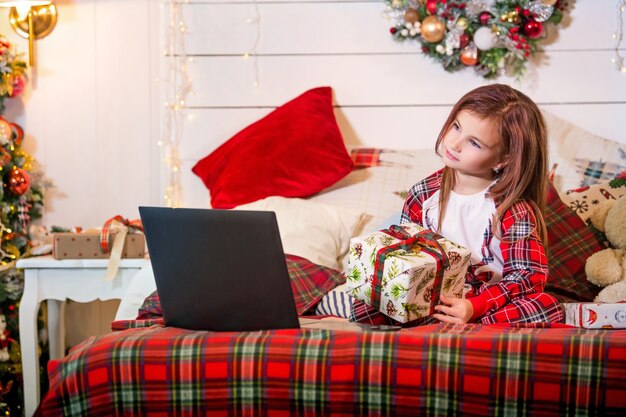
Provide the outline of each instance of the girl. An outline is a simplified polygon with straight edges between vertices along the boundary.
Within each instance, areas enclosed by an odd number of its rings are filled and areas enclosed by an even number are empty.
[[[402,222],[414,222],[436,231],[449,239],[470,249],[472,254],[465,285],[465,298],[461,299],[440,295],[442,304],[435,307],[436,313],[432,317],[446,323],[480,322],[484,323],[511,322],[562,322],[563,315],[560,305],[555,298],[543,292],[548,271],[543,242],[547,242],[547,234],[543,217],[547,180],[547,134],[545,124],[539,109],[526,95],[506,85],[496,84],[477,88],[464,95],[453,108],[436,141],[436,152],[443,160],[445,167],[414,185],[407,196],[402,215]],[[356,302],[354,313],[356,318],[380,316],[373,322],[381,323],[380,315],[362,303]]]

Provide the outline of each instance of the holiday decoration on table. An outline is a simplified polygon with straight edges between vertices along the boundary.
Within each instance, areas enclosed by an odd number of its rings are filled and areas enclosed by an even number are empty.
[[[495,78],[504,73],[519,77],[523,75],[528,60],[539,48],[540,43],[546,38],[546,26],[559,24],[568,5],[572,0],[394,0],[385,0],[388,5],[387,14],[396,23],[389,29],[392,36],[400,42],[408,39],[420,42],[422,52],[440,62],[446,71],[454,71],[473,66],[476,73],[486,78]]]
[[[12,98],[19,96],[23,91],[26,84],[25,77],[25,73],[27,66],[26,62],[22,59],[23,53],[17,51],[13,45],[4,37],[0,36],[0,115],[3,111],[5,106],[4,102],[7,97]]]

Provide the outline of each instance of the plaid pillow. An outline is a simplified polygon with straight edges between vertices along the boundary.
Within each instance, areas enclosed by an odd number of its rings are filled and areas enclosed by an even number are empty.
[[[605,180],[614,178],[618,173],[626,168],[626,157],[623,150],[619,149],[621,155],[623,155],[624,160],[617,163],[579,158],[575,159],[578,172],[582,173],[582,179],[581,186],[593,185]]]
[[[292,289],[298,314],[303,315],[313,308],[324,296],[337,285],[345,283],[346,277],[338,271],[314,263],[304,258],[298,256],[286,254],[285,256]],[[137,320],[153,320],[162,317],[162,312],[158,295],[156,291],[145,299],[143,305],[140,307]]]
[[[549,184],[547,197],[546,218],[546,224],[548,232],[548,247],[549,273],[545,291],[552,294],[561,302],[582,301],[593,301],[599,289],[587,280],[584,268],[587,257],[605,248],[600,240],[578,215],[563,203],[553,185]]]
[[[345,283],[346,279],[344,274],[333,269],[316,264],[304,258],[293,255],[286,255],[287,266],[291,282],[292,291],[294,295],[297,310],[299,315],[303,315],[313,308],[328,292],[338,285]]]

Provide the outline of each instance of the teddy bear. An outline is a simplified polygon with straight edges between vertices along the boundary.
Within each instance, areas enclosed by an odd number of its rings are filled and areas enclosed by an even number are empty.
[[[610,247],[595,253],[586,260],[585,269],[587,280],[603,288],[594,301],[599,302],[615,302],[626,301],[626,195],[616,200],[607,200],[603,202],[595,209],[590,218],[592,225],[600,231],[605,233]]]

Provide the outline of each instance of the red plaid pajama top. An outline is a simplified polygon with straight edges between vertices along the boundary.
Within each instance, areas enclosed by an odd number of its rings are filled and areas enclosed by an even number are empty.
[[[536,220],[531,206],[523,201],[519,201],[503,214],[501,221],[501,231],[500,247],[504,264],[501,281],[493,284],[486,284],[492,280],[492,273],[480,267],[490,262],[489,245],[494,236],[490,227],[485,231],[482,247],[483,261],[476,263],[472,262],[466,275],[466,283],[472,287],[466,296],[472,304],[474,311],[473,321],[479,320],[484,323],[507,322],[561,322],[563,317],[559,303],[555,298],[543,292],[546,283],[548,271],[547,260],[544,247],[536,227]],[[413,222],[422,225],[422,203],[440,189],[443,172],[441,169],[414,185],[408,193],[402,215],[402,222]]]

